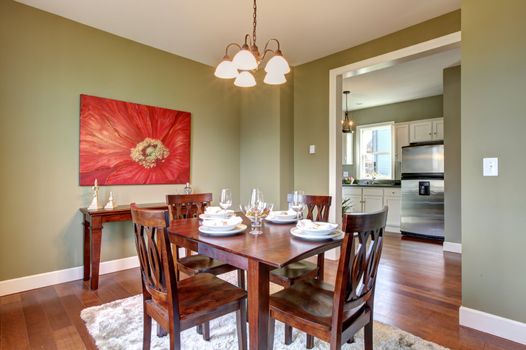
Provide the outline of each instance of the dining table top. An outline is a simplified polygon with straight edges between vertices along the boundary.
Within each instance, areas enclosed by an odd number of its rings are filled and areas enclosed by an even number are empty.
[[[309,241],[294,237],[290,233],[291,228],[295,227],[295,223],[291,224],[278,224],[265,221],[260,229],[263,233],[256,235],[250,233],[251,222],[246,216],[240,213],[235,214],[243,218],[243,224],[247,225],[247,229],[242,233],[230,236],[213,236],[199,232],[200,218],[180,219],[172,220],[168,231],[171,235],[176,236],[199,245],[206,245],[216,250],[220,250],[246,258],[256,260],[269,266],[280,268],[289,264],[340,246],[342,239],[329,239],[321,241]]]

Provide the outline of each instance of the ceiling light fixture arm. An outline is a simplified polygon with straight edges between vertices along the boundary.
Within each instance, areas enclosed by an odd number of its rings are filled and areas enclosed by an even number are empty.
[[[230,56],[228,54],[228,50],[233,46],[237,47],[240,51],[241,50],[241,46],[239,44],[235,43],[230,43],[226,46],[225,51],[225,58],[229,58]]]

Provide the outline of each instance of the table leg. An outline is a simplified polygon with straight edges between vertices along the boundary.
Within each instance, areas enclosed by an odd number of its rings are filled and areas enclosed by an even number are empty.
[[[266,265],[254,260],[249,260],[248,269],[248,315],[250,335],[250,339],[249,350],[268,350],[269,313],[269,274],[270,268]]]
[[[83,242],[84,248],[84,254],[83,258],[84,264],[83,269],[84,273],[83,278],[84,281],[88,281],[90,278],[90,272],[91,274],[90,265],[91,250],[90,243],[91,245],[90,236],[90,225],[89,221],[85,220],[83,221],[84,233],[84,244]]]
[[[91,289],[94,290],[98,289],[100,260],[101,248],[102,224],[99,218],[97,221],[95,217],[92,222],[91,235]]]
[[[324,271],[325,259],[325,255],[326,254],[322,253],[317,256],[317,258],[318,272],[317,277],[319,280],[323,280],[324,278]]]

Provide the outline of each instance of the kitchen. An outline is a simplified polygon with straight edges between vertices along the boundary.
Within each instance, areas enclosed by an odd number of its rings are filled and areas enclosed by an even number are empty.
[[[456,203],[460,201],[460,194],[444,191],[444,180],[454,186],[460,177],[455,164],[447,161],[458,161],[460,150],[454,142],[460,129],[459,116],[451,102],[459,98],[460,92],[449,82],[450,71],[460,71],[460,48],[450,48],[443,51],[361,75],[343,79],[342,160],[342,212],[372,212],[380,209],[386,204],[389,208],[387,232],[426,239],[440,243],[444,241],[444,250],[457,251],[460,244],[460,229],[448,227],[447,218],[455,225]],[[450,128],[444,127],[449,122]]]

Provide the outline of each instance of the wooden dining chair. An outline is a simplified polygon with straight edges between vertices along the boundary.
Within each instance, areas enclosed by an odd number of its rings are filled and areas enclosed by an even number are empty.
[[[270,298],[270,328],[269,343],[273,344],[275,320],[285,322],[300,330],[309,334],[310,342],[307,347],[313,348],[313,336],[330,343],[330,350],[341,349],[342,344],[353,340],[355,334],[364,327],[364,341],[366,350],[373,350],[373,309],[375,286],[388,210],[386,206],[381,211],[370,213],[347,214],[344,219],[344,234],[336,278],[335,286],[329,285],[318,279],[305,280],[297,283],[288,288],[274,294]]]
[[[202,273],[209,273],[216,276],[232,271],[237,270],[238,280],[238,287],[245,289],[245,276],[244,271],[218,260],[199,254],[192,254],[190,250],[186,250],[185,257],[179,257],[179,247],[174,247],[173,252],[175,253],[177,266],[176,275],[178,281],[180,277],[180,272],[190,276]],[[169,216],[170,222],[175,219],[181,219],[197,217],[205,211],[206,207],[212,202],[212,193],[203,193],[199,194],[173,195],[166,195],[166,200],[169,210]],[[197,328],[198,333],[202,334],[205,340],[209,340],[210,336],[209,324],[205,323]],[[157,332],[161,335],[162,331]]]
[[[202,273],[177,282],[176,271],[167,229],[169,225],[168,210],[139,209],[135,204],[131,204],[131,212],[134,228],[136,247],[140,263],[143,300],[144,323],[143,328],[143,349],[150,349],[152,318],[169,332],[170,342],[170,349],[181,349],[180,333],[184,330],[222,316],[235,311],[237,319],[237,329],[239,349],[247,349],[245,300],[247,295],[245,291],[210,274]]]
[[[302,280],[314,278],[323,279],[324,269],[324,253],[317,255],[317,265],[308,261],[302,261],[296,262],[279,269],[273,270],[270,275],[270,281],[284,287],[289,287],[295,283]],[[327,222],[332,199],[332,196],[305,195],[304,200],[307,210],[307,214],[306,218],[311,220],[318,221]],[[284,342],[287,346],[292,343],[292,327],[285,323]],[[288,194],[288,203],[292,202],[292,194]]]

